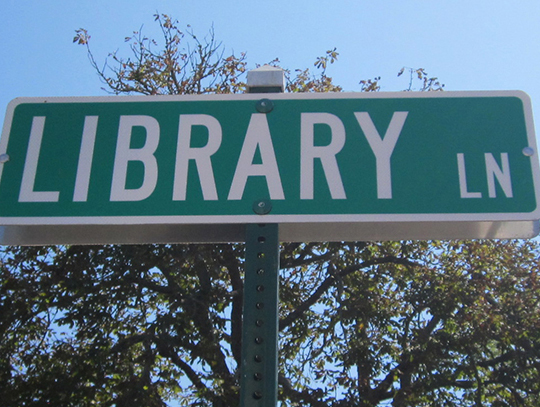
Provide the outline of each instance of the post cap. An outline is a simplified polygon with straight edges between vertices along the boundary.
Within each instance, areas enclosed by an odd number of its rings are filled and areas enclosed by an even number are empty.
[[[265,93],[284,92],[285,86],[285,76],[284,71],[282,68],[271,66],[267,64],[253,70],[247,72],[247,84],[249,93]]]

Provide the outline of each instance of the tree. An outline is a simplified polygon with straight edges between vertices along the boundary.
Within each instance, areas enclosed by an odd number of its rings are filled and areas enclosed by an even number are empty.
[[[283,406],[537,406],[540,400],[539,249],[537,241],[440,241],[284,243],[281,248],[280,313],[280,399]],[[244,248],[240,243],[215,245],[120,245],[98,246],[7,247],[2,250],[0,296],[0,387],[4,406],[129,406],[164,406],[172,402],[193,406],[237,406]],[[144,94],[242,92],[246,88],[242,79],[247,65],[245,56],[226,56],[211,31],[202,41],[191,31],[183,33],[172,18],[157,15],[164,42],[162,46],[138,32],[127,39],[133,55],[126,59],[114,53],[102,69],[88,48],[90,60],[108,90],[115,94],[135,93]],[[338,58],[337,50],[331,50],[315,61],[316,74],[307,69],[287,73],[287,91],[341,91],[327,74],[328,67]],[[424,88],[441,88],[436,78],[429,78],[424,70],[408,70]],[[378,91],[380,77],[360,82],[361,91]],[[89,34],[81,28],[74,40],[89,48]]]

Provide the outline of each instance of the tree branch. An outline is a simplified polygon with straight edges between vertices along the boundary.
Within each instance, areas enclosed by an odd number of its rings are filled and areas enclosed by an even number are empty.
[[[334,285],[337,280],[362,269],[375,265],[392,263],[410,266],[417,266],[419,265],[406,259],[398,258],[394,256],[387,256],[387,257],[365,261],[361,263],[347,267],[337,273],[326,278],[312,295],[291,313],[279,321],[279,329],[282,330],[289,326],[298,319],[313,305],[317,302],[328,289]]]
[[[293,388],[290,383],[288,379],[283,375],[279,374],[278,378],[278,382],[281,386],[284,395],[290,400],[294,402],[300,402],[305,403],[312,407],[328,407],[327,403],[319,400],[316,396],[321,391],[313,390],[305,390],[301,392]]]

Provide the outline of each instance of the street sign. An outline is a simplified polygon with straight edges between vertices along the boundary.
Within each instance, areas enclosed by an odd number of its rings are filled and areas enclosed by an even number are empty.
[[[19,98],[9,104],[0,143],[0,244],[191,242],[243,241],[245,223],[280,223],[280,240],[291,241],[533,237],[538,233],[539,205],[539,165],[529,97],[521,92],[406,92],[380,93],[264,94],[73,98]]]

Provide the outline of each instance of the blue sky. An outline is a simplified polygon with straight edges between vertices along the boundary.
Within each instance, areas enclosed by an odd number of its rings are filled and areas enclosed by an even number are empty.
[[[284,67],[291,69],[311,67],[316,57],[335,46],[340,54],[338,63],[330,69],[329,74],[348,91],[359,90],[359,80],[382,76],[383,91],[397,91],[408,87],[407,77],[396,78],[396,74],[402,67],[425,68],[430,75],[439,77],[448,90],[478,90],[515,89],[524,90],[531,96],[536,118],[540,115],[540,83],[538,76],[540,65],[540,0],[383,0],[325,1],[194,0],[2,0],[0,4],[0,72],[2,79],[0,94],[0,109],[2,120],[8,101],[19,96],[82,96],[103,95],[100,82],[88,63],[84,47],[73,45],[72,40],[76,28],[85,27],[92,36],[92,46],[98,61],[103,61],[109,52],[119,49],[127,51],[123,38],[142,26],[146,35],[158,37],[158,28],[153,22],[154,12],[166,13],[180,20],[181,25],[191,24],[198,35],[204,35],[213,24],[217,37],[223,44],[227,52],[247,52],[249,65],[253,67],[279,57]]]

